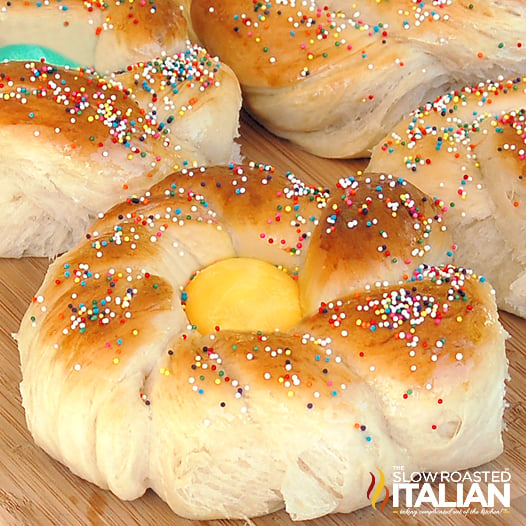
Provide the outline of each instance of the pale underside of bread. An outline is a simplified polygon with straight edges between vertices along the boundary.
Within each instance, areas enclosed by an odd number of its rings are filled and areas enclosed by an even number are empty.
[[[59,68],[42,64],[6,63],[0,70],[14,81],[14,86],[6,82],[2,89],[0,136],[0,178],[3,188],[0,199],[10,225],[0,240],[0,255],[4,257],[39,256],[54,256],[72,247],[81,237],[96,217],[116,203],[139,194],[174,170],[198,165],[223,164],[239,157],[239,148],[235,143],[238,131],[241,96],[237,80],[230,69],[207,55],[205,50],[189,44],[185,53],[131,65],[126,73],[105,78],[89,71]],[[71,91],[65,91],[62,80]]]
[[[442,227],[440,205],[406,183],[380,174],[358,181],[353,177],[341,179],[332,194],[254,165],[187,170],[167,177],[135,200],[117,205],[93,224],[85,240],[53,262],[20,327],[18,336],[23,378],[21,389],[28,426],[37,444],[76,473],[125,499],[137,498],[150,486],[180,515],[197,519],[258,516],[285,507],[293,519],[308,519],[339,511],[348,512],[365,505],[371,470],[384,466],[390,487],[389,467],[402,464],[412,470],[464,469],[487,462],[502,452],[501,430],[507,365],[504,344],[506,335],[499,322],[491,286],[466,269],[429,265],[428,255],[438,258],[449,237]],[[195,272],[221,259],[252,255],[298,273],[299,295],[309,292],[319,306],[312,312],[313,299],[305,303],[308,314],[288,333],[219,331],[201,335],[185,316],[182,289]],[[379,281],[374,261],[381,261],[376,245],[380,240],[389,246],[392,266],[399,269],[388,281]],[[361,247],[370,252],[370,264],[339,266],[338,260],[352,258],[348,246]],[[307,264],[312,249],[322,266],[341,283],[336,289]],[[401,240],[390,239],[402,216],[408,224]],[[423,239],[437,243],[437,251],[413,252]],[[414,236],[415,226],[431,225],[427,235]],[[353,279],[338,275],[353,271]]]
[[[148,60],[163,53],[170,54],[184,51],[189,34],[184,11],[187,7],[181,2],[160,2],[155,4],[138,2],[119,2],[112,0],[100,4],[83,2],[79,0],[69,1],[67,7],[55,0],[35,3],[3,1],[0,5],[0,46],[31,45],[63,55],[75,65],[93,68],[101,74],[109,74],[141,60]]]
[[[450,229],[456,244],[455,259],[485,275],[496,289],[498,306],[522,317],[526,316],[526,282],[524,238],[526,234],[526,218],[524,206],[526,191],[524,176],[526,172],[524,132],[524,111],[526,107],[526,91],[522,77],[509,80],[483,83],[446,94],[414,110],[412,116],[402,121],[374,147],[368,169],[375,171],[381,169],[409,180],[426,192],[442,200],[449,208],[448,215]]]
[[[421,82],[421,70],[432,65],[427,55],[413,59],[415,70],[405,71],[402,79],[387,75],[379,81],[377,68],[372,72],[367,72],[359,77],[359,84],[344,66],[336,66],[295,84],[279,87],[254,88],[249,86],[243,88],[245,107],[261,124],[277,135],[287,139],[313,154],[329,158],[352,157],[365,157],[369,155],[371,146],[379,141],[386,130],[398,123],[414,106],[414,101],[427,100],[453,84],[445,70],[435,66],[436,76],[431,84]],[[377,102],[373,104],[366,102],[372,91]],[[411,50],[403,55],[415,53]],[[353,152],[349,156],[343,152]]]
[[[526,7],[519,1],[469,3],[458,1],[446,4],[435,10],[409,2],[353,2],[352,7],[346,2],[332,2],[330,12],[322,8],[327,2],[289,2],[263,6],[250,0],[197,0],[192,3],[192,29],[202,43],[233,68],[242,85],[245,107],[273,133],[290,140],[310,152],[323,157],[364,157],[393,124],[405,117],[420,103],[434,98],[448,90],[504,75],[521,74],[526,64],[526,50],[522,47],[523,27]]]

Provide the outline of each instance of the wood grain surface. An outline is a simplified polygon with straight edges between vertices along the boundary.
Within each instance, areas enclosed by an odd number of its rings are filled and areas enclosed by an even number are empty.
[[[108,492],[78,478],[35,446],[26,427],[19,390],[20,374],[18,351],[12,336],[17,331],[21,318],[44,276],[48,263],[46,259],[27,258],[22,260],[0,259],[0,526],[77,526],[120,525],[241,526],[247,521],[191,521],[179,518],[151,490],[134,502],[123,502]],[[507,345],[511,376],[507,392],[508,407],[505,416],[507,426],[504,435],[505,452],[498,458],[480,469],[498,471],[509,470],[511,474],[511,506],[506,513],[483,515],[477,511],[467,514],[438,514],[435,509],[423,506],[424,513],[411,517],[388,503],[383,512],[370,506],[351,514],[327,516],[314,521],[292,522],[284,511],[249,521],[256,526],[285,526],[295,524],[307,526],[398,525],[508,525],[517,526],[526,525],[526,422],[525,416],[526,372],[526,321],[502,312],[502,322],[510,335]],[[330,160],[316,158],[301,151],[284,141],[274,138],[242,113],[241,136],[242,154],[249,160],[270,164],[281,170],[290,170],[307,181],[324,184],[364,167],[365,161]]]

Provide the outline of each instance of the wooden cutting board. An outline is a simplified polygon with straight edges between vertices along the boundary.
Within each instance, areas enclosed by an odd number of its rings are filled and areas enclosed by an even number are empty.
[[[151,491],[134,502],[122,502],[110,493],[80,479],[35,446],[26,428],[19,390],[20,374],[18,353],[12,334],[16,332],[24,312],[43,279],[48,263],[45,259],[28,258],[19,260],[0,259],[0,526],[22,526],[129,525],[154,526],[169,525],[192,526],[242,526],[246,521],[190,521],[179,518]],[[510,335],[507,345],[511,377],[507,393],[509,404],[506,414],[507,429],[504,434],[505,451],[501,456],[480,469],[495,471],[509,470],[511,474],[511,505],[507,513],[484,515],[477,513],[466,515],[440,514],[428,506],[427,513],[412,518],[401,513],[389,502],[383,512],[370,506],[351,514],[329,516],[313,521],[293,523],[284,511],[253,520],[255,526],[310,525],[322,526],[373,525],[495,525],[508,524],[514,526],[526,525],[526,407],[526,321],[502,312],[502,322]],[[289,170],[309,182],[324,184],[364,167],[367,161],[330,160],[314,157],[271,135],[243,113],[240,142],[246,159],[273,165],[280,170]]]

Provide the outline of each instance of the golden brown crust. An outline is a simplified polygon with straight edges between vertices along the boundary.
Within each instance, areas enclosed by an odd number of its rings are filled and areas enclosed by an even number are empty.
[[[317,40],[304,52],[288,43],[286,35],[293,30],[298,42],[309,41],[318,32],[312,23],[299,25],[294,27],[288,17],[292,15],[297,20],[297,11],[288,5],[267,7],[262,4],[253,4],[249,2],[224,2],[194,1],[191,8],[193,29],[206,47],[210,45],[216,54],[228,57],[229,64],[236,72],[241,84],[250,86],[271,87],[280,87],[301,79],[301,64],[306,64],[309,56],[308,70],[315,73],[324,66],[323,53],[328,51],[332,44],[326,40]],[[235,54],[229,51],[236,49]]]
[[[130,137],[132,130],[129,124],[118,134],[114,133],[103,117],[114,121],[125,107],[128,113],[121,122],[145,121],[144,111],[129,96],[129,91],[89,70],[69,70],[42,63],[9,62],[0,66],[0,75],[3,81],[0,87],[2,94],[2,110],[0,114],[0,126],[28,126],[40,134],[42,129],[52,128],[57,148],[61,147],[74,157],[77,152],[88,155],[100,150],[113,135],[116,143],[124,143],[124,137]],[[138,147],[140,134],[132,133],[136,138],[133,143]]]
[[[332,198],[320,218],[321,227],[314,234],[300,281],[304,294],[302,300],[306,313],[315,310],[321,301],[346,295],[351,291],[385,281],[392,282],[405,278],[419,262],[445,263],[450,259],[452,246],[443,217],[443,204],[414,188],[408,188],[404,180],[381,174],[368,174],[360,180],[352,177],[340,180]],[[313,286],[320,292],[313,293]]]
[[[123,267],[101,268],[72,260],[56,279],[55,302],[62,307],[54,310],[42,336],[44,341],[49,339],[57,341],[57,334],[62,334],[63,340],[55,359],[60,360],[64,371],[73,371],[81,365],[83,369],[110,377],[137,359],[136,353],[131,349],[143,347],[151,337],[149,331],[141,329],[148,326],[157,313],[170,311],[174,291],[170,284],[162,277]],[[85,284],[72,291],[60,286],[61,282],[66,284],[68,280],[65,276],[70,276],[73,281],[77,280]],[[132,287],[127,279],[133,276]],[[133,313],[133,317],[128,319],[129,313]]]
[[[172,174],[150,189],[144,197],[138,195],[137,200],[122,204],[111,210],[101,222],[94,225],[94,230],[101,230],[101,225],[113,225],[116,216],[129,213],[143,217],[165,217],[167,236],[173,229],[175,236],[180,226],[199,224],[209,225],[227,231],[239,256],[257,255],[261,258],[271,262],[282,264],[294,271],[302,260],[312,232],[316,226],[320,211],[325,205],[327,194],[325,189],[305,185],[293,176],[289,179],[280,174],[274,174],[273,167],[230,165],[188,170]]]
[[[115,217],[129,213],[138,214],[130,205],[140,204],[140,217],[165,217],[167,230],[179,220],[216,224],[227,231],[239,256],[258,256],[276,264],[283,264],[293,272],[301,266],[308,252],[313,251],[308,273],[315,272],[315,261],[323,269],[327,260],[336,264],[353,263],[341,271],[362,287],[376,273],[368,268],[373,260],[383,265],[387,257],[396,270],[388,275],[398,278],[422,261],[433,260],[448,261],[451,244],[443,218],[443,205],[404,182],[383,174],[369,174],[365,177],[355,176],[342,177],[332,190],[306,185],[292,174],[275,174],[273,168],[260,165],[211,167],[172,174],[150,189],[144,197],[117,206],[93,227],[96,231],[107,229]],[[327,269],[322,274],[334,274]],[[402,269],[396,266],[400,259]],[[316,246],[309,248],[314,241]]]
[[[292,2],[259,3],[248,0],[195,0],[191,7],[193,29],[205,45],[227,61],[236,72],[243,86],[278,87],[322,73],[325,69],[334,68],[340,62],[354,65],[362,71],[371,63],[376,69],[395,61],[403,72],[404,61],[403,44],[423,45],[421,51],[439,55],[439,49],[459,39],[459,33],[468,21],[481,32],[479,48],[471,47],[474,59],[477,55],[480,62],[494,57],[485,55],[484,29],[494,17],[500,16],[504,26],[513,24],[520,15],[519,3],[511,1],[509,6],[497,6],[476,5],[462,1],[454,2],[434,12],[427,12],[424,6],[417,7],[410,1],[393,3],[379,2],[355,2],[350,6],[344,2],[319,2],[315,0]],[[499,52],[506,58],[508,51],[501,42],[500,50],[493,50],[492,56]],[[510,41],[510,45],[520,49],[520,42]],[[391,54],[391,48],[397,49],[398,59]],[[349,63],[350,56],[355,60]]]
[[[242,85],[249,88],[280,88],[319,75],[367,49],[368,59],[374,61],[377,67],[391,59],[389,47],[382,40],[387,32],[373,34],[357,26],[342,13],[337,13],[318,7],[311,1],[306,6],[290,3],[278,5],[266,5],[249,2],[198,1],[192,3],[191,11],[193,28],[203,44],[227,60],[238,76]]]
[[[183,41],[187,34],[187,24],[182,12],[181,5],[176,1],[137,2],[128,0],[123,2],[106,2],[103,9],[105,25],[102,29],[116,31],[130,49],[138,49],[149,46],[153,43],[159,44],[160,48],[167,50],[172,46],[174,41]]]
[[[491,317],[489,306],[484,298],[487,294],[486,287],[481,284],[484,280],[468,271],[450,266],[441,267],[423,266],[412,273],[400,287],[383,287],[324,304],[316,316],[303,321],[297,331],[309,333],[314,339],[330,338],[332,347],[342,358],[344,363],[360,375],[376,382],[382,382],[382,378],[392,380],[405,388],[424,390],[427,384],[452,367],[463,368],[463,376],[467,382],[472,368],[476,368],[482,357],[477,351],[484,337],[486,320]]]

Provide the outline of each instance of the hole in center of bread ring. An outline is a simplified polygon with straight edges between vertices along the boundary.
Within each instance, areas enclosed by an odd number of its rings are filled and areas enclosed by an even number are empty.
[[[286,331],[295,326],[302,319],[297,283],[291,275],[281,268],[261,260],[253,258],[240,257],[227,259],[214,263],[194,274],[183,292],[183,300],[189,321],[202,333],[214,332],[218,328],[224,330],[247,331]]]

